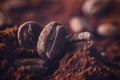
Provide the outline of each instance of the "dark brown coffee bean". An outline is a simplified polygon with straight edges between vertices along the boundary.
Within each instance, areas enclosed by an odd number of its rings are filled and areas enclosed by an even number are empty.
[[[53,21],[54,22],[51,22],[44,28],[39,37],[37,44],[37,50],[39,55],[44,58],[51,60],[58,58],[64,46],[65,38],[65,30],[63,26],[64,25],[62,25],[57,22]]]
[[[48,68],[47,63],[45,60],[37,58],[24,58],[20,59],[15,60],[15,62],[13,64],[14,66],[19,68],[20,69],[22,65],[22,70],[29,73],[42,73],[42,74],[47,72]]]
[[[42,31],[42,27],[36,22],[32,21],[28,21],[24,23],[19,27],[18,32],[18,39],[20,46],[24,47],[22,48],[32,49],[36,49],[36,47],[37,41],[41,31]]]
[[[87,15],[94,15],[92,16],[102,13],[106,12],[110,9],[108,8],[111,8],[112,4],[112,0],[86,0],[82,8],[83,12]]]
[[[26,66],[27,65],[31,65],[42,64],[42,65],[46,63],[46,61],[42,59],[38,58],[19,58],[21,59],[16,59],[14,62],[14,66],[21,66],[22,65]]]
[[[82,33],[71,34],[67,36],[66,37],[66,43],[68,43],[68,45],[69,45],[73,48],[77,49],[84,50],[91,48],[94,42],[94,36],[89,32],[80,32]]]
[[[82,33],[71,34],[67,35],[66,38],[67,42],[80,41],[85,41],[94,40],[94,36],[89,32],[80,32]]]
[[[41,67],[41,64],[38,64],[34,65],[29,65],[25,66],[21,66],[17,69],[28,73],[37,74],[43,74],[41,75],[47,74],[48,68],[46,67],[42,68],[44,67]]]

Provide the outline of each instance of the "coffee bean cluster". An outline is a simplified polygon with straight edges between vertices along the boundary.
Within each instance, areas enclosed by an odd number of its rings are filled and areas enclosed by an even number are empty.
[[[93,46],[94,40],[94,36],[89,32],[85,32],[70,34],[66,35],[66,33],[65,26],[56,21],[53,21],[49,23],[43,28],[38,22],[32,21],[27,21],[20,26],[18,30],[18,40],[19,44],[21,47],[30,50],[28,49],[33,49],[37,51],[38,57],[36,58],[28,58],[16,59],[14,62],[14,66],[18,67],[22,65],[25,68],[21,68],[24,70],[30,73],[39,73],[43,74],[47,73],[47,72],[49,68],[48,63],[53,61],[57,61],[61,56],[62,55],[65,44],[67,44],[78,50],[84,50],[88,49]]]

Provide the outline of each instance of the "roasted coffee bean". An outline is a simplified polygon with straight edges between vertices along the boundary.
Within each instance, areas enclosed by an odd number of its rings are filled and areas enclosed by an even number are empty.
[[[22,48],[31,49],[36,49],[37,41],[41,31],[42,31],[42,27],[36,22],[32,21],[28,21],[24,23],[19,27],[18,32],[18,39],[20,46],[24,47]]]
[[[70,29],[72,33],[78,33],[82,32],[86,30],[91,32],[94,31],[93,27],[91,27],[86,18],[75,16],[77,17],[72,17],[70,20],[69,25],[70,23]]]
[[[71,34],[67,35],[66,38],[67,42],[82,41],[87,41],[94,40],[94,39],[93,35],[89,32],[80,32],[82,33]]]
[[[24,65],[24,66],[28,65],[32,65],[41,64],[42,67],[46,62],[45,60],[38,58],[19,58],[21,59],[16,59],[14,62],[14,66],[19,66]]]
[[[47,25],[46,26],[42,31],[39,37],[37,44],[37,48],[38,54],[42,57],[46,59],[53,60],[58,58],[64,46],[65,38],[65,30],[63,25],[58,23],[59,22],[52,21],[54,22],[51,22]]]
[[[20,58],[22,59],[18,59],[14,61],[13,65],[21,70],[21,69],[26,72],[31,73],[42,73],[42,74],[47,72],[48,68],[47,63],[45,60],[37,58]],[[21,67],[22,65],[22,69]]]
[[[0,30],[1,28],[5,23],[5,16],[1,11],[0,14]]]
[[[94,36],[89,32],[80,32],[82,33],[70,34],[66,36],[66,41],[68,44],[69,45],[76,49],[85,50],[91,48],[94,42]]]
[[[28,73],[37,74],[43,74],[41,75],[47,74],[48,68],[46,67],[43,68],[43,66],[42,68],[40,64],[36,64],[38,65],[32,65],[22,66],[17,69]]]
[[[18,10],[22,8],[25,8],[28,4],[28,0],[7,0],[6,4],[10,10],[15,10],[13,9],[17,10],[18,8]]]
[[[103,11],[108,11],[109,9],[112,5],[110,4],[112,4],[112,0],[86,0],[82,8],[83,12],[87,15],[95,15],[101,13],[105,12]]]
[[[70,24],[70,28],[73,33],[78,33],[84,30],[85,30],[85,28],[87,25],[83,18],[77,17],[73,17],[72,19],[71,17]]]
[[[119,37],[120,35],[120,33],[118,27],[111,23],[103,23],[105,24],[100,24],[97,29],[98,34],[104,37]]]

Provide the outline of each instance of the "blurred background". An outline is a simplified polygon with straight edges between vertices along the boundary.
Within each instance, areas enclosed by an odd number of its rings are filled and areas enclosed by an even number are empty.
[[[47,24],[51,21],[58,21],[68,27],[68,29],[67,27],[68,32],[75,32],[86,31],[90,31],[93,33],[95,33],[97,29],[98,30],[97,34],[98,33],[102,35],[109,36],[107,33],[102,33],[101,28],[96,28],[98,27],[111,25],[112,26],[118,27],[120,25],[120,21],[119,17],[120,11],[119,9],[120,5],[120,1],[118,0],[73,0],[75,1],[71,0],[0,0],[0,28],[2,29],[4,24],[5,25],[11,26],[11,24],[20,26],[23,22],[32,20],[37,21],[44,27]],[[114,34],[112,32],[112,30],[110,30],[112,35],[114,36]],[[75,30],[78,28],[78,31]],[[77,26],[78,24],[79,28]],[[75,29],[73,28],[74,26],[75,28]],[[106,28],[105,29],[106,31]],[[107,29],[108,31],[108,28]]]
[[[0,0],[0,30],[2,30],[6,28],[16,26],[18,27],[23,23],[27,21],[36,21],[40,23],[42,27],[43,27],[52,21],[57,21],[65,25],[65,26],[67,33],[67,34],[72,33],[79,33],[84,31],[88,31],[92,33],[95,37],[96,41],[96,45],[98,50],[103,57],[104,58],[109,61],[118,64],[120,67],[120,0]]]

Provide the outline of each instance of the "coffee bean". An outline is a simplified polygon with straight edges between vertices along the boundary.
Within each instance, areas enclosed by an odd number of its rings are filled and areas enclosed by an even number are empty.
[[[46,26],[42,31],[39,37],[37,44],[37,49],[38,53],[41,57],[46,59],[53,60],[58,58],[64,46],[65,38],[65,30],[63,25],[58,23],[58,22],[53,21],[51,22],[47,25]]]
[[[66,41],[68,45],[71,45],[69,46],[73,48],[73,51],[75,49],[76,50],[77,49],[84,50],[88,49],[92,47],[94,43],[94,36],[89,32],[80,32],[82,33],[70,34],[66,36]]]
[[[73,17],[72,19],[71,17],[70,24],[70,28],[73,33],[78,33],[84,30],[85,30],[85,28],[87,25],[84,19],[79,17]]]
[[[87,41],[94,40],[94,36],[89,32],[80,32],[82,33],[71,34],[67,35],[66,38],[67,42],[82,41]]]
[[[89,0],[85,1],[85,2],[82,8],[83,12],[87,15],[93,15],[93,16],[97,14],[102,13],[105,11],[109,11],[108,10],[111,6],[111,1],[113,0]]]
[[[18,9],[25,8],[28,4],[28,0],[14,0],[10,1],[12,0],[7,0],[6,4],[10,10],[15,10],[13,9],[18,10],[16,9],[20,10]]]
[[[2,30],[8,27],[12,27],[13,25],[13,21],[10,15],[10,13],[8,9],[7,10],[6,6],[1,3],[0,4],[0,30]],[[2,5],[1,6],[1,4],[2,4]]]
[[[39,73],[43,74],[47,72],[48,68],[47,63],[45,60],[37,58],[23,58],[15,60],[13,64],[14,66],[15,67],[16,67],[20,70],[30,73]],[[22,67],[21,68],[21,66],[22,66]]]
[[[32,21],[28,21],[24,23],[19,27],[18,32],[18,40],[21,47],[28,49],[36,49],[37,41],[41,31],[42,31],[42,27],[36,22]]]
[[[1,11],[0,14],[0,30],[1,28],[5,23],[5,16]]]
[[[104,37],[116,37],[120,35],[119,29],[116,27],[118,26],[116,26],[111,23],[103,23],[105,24],[100,24],[97,29],[98,34]]]

